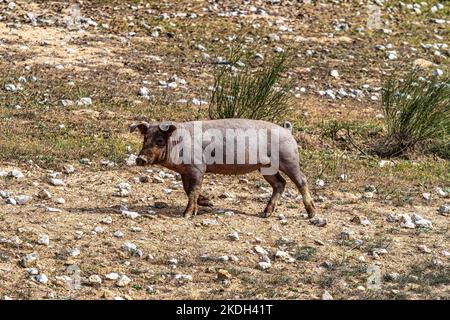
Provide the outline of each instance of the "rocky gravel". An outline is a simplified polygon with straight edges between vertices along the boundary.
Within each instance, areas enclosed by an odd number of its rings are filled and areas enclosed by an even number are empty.
[[[92,5],[0,0],[0,56],[3,69],[12,71],[0,80],[0,114],[0,125],[24,139],[33,138],[26,158],[18,143],[15,161],[0,161],[0,299],[153,299],[157,298],[294,299],[449,299],[449,184],[416,182],[413,186],[401,186],[405,201],[399,206],[382,182],[395,183],[391,176],[398,162],[379,158],[372,163],[387,175],[356,177],[351,170],[351,156],[342,149],[337,150],[344,166],[333,166],[335,181],[324,175],[326,164],[310,170],[310,183],[318,209],[317,216],[308,220],[295,187],[289,182],[276,212],[266,220],[259,217],[272,190],[256,173],[243,177],[206,176],[203,191],[213,198],[213,208],[201,208],[198,216],[185,220],[182,215],[186,200],[179,176],[163,168],[136,168],[136,151],[127,143],[126,126],[132,119],[154,117],[160,104],[169,117],[177,116],[179,107],[191,117],[208,106],[211,66],[226,65],[226,50],[245,30],[244,43],[258,45],[255,62],[270,54],[294,48],[294,64],[285,77],[296,80],[292,92],[299,124],[318,122],[326,115],[338,120],[345,116],[380,122],[381,78],[400,65],[416,66],[440,78],[449,69],[448,4],[443,1],[401,2],[374,1],[381,10],[381,23],[369,10],[365,1],[256,1],[200,2],[187,5],[165,2],[163,6],[130,1],[104,7]],[[25,135],[21,129],[37,130],[42,125],[48,135],[71,137],[74,129],[95,134],[62,142],[84,146],[78,157],[70,159],[65,150],[50,171],[43,165],[56,149],[40,143],[35,131]],[[92,153],[86,151],[90,141],[112,138],[125,144],[123,159],[102,157],[100,143]],[[311,161],[309,128],[298,131],[305,157]],[[20,99],[42,90],[32,105]],[[347,141],[346,131],[336,130],[337,141]],[[107,94],[100,94],[103,83],[108,84]],[[33,154],[36,143],[44,154]],[[49,81],[51,75],[62,81],[57,84]],[[323,141],[324,152],[334,148]],[[418,37],[411,36],[412,30],[422,31]],[[107,128],[112,118],[116,129]],[[117,151],[107,147],[108,156]],[[65,94],[55,93],[62,86]],[[94,87],[85,90],[86,82]]]

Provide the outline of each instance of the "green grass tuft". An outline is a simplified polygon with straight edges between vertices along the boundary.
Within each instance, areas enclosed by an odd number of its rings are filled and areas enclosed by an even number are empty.
[[[408,150],[412,149],[420,143],[431,140],[446,141],[450,138],[450,77],[421,77],[419,70],[414,70],[406,76],[404,80],[399,80],[395,76],[391,76],[384,84],[382,92],[382,109],[385,116],[385,122],[387,129],[387,134],[380,143],[374,148],[377,154],[384,157],[388,157],[401,155]]]

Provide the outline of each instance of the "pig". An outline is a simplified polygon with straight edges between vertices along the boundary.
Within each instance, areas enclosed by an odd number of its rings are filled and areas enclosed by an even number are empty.
[[[130,132],[139,131],[143,137],[143,146],[136,160],[137,166],[160,165],[180,174],[184,190],[188,198],[188,203],[183,214],[186,218],[197,214],[199,205],[211,205],[209,199],[201,195],[201,189],[203,178],[206,173],[233,175],[244,174],[258,170],[262,173],[264,178],[271,186],[273,190],[270,200],[260,216],[269,217],[273,212],[285,188],[286,182],[281,173],[287,175],[297,187],[300,193],[309,218],[313,217],[316,209],[309,190],[306,177],[300,170],[299,163],[299,156],[297,143],[292,134],[292,125],[287,121],[281,126],[266,121],[243,119],[222,119],[214,120],[183,122],[165,122],[151,123],[143,122],[130,125]],[[253,132],[271,133],[270,139],[262,135],[258,142],[254,138]],[[243,137],[247,139],[241,147],[236,142]],[[255,157],[255,152],[262,149],[269,150],[266,154],[262,152]],[[197,147],[199,152],[191,152]],[[194,146],[193,150],[185,146]],[[182,144],[188,141],[192,144]]]

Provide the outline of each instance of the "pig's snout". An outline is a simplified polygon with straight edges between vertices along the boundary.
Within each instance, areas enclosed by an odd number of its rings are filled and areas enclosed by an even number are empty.
[[[147,160],[144,156],[138,156],[136,159],[136,164],[139,166],[143,166],[147,165],[148,161]]]

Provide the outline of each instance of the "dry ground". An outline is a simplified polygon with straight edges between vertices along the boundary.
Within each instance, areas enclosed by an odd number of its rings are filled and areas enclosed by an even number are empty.
[[[32,200],[23,207],[0,203],[0,298],[26,299],[163,298],[317,299],[327,290],[336,299],[449,299],[449,216],[438,215],[437,208],[450,200],[437,196],[436,187],[449,191],[450,162],[441,156],[447,151],[412,154],[406,159],[394,159],[394,165],[380,166],[378,158],[362,154],[384,131],[378,102],[369,98],[377,94],[382,78],[397,68],[409,69],[418,57],[435,63],[432,69],[448,70],[449,49],[424,49],[421,44],[449,43],[449,23],[437,24],[430,19],[449,19],[449,6],[435,13],[429,12],[435,1],[429,1],[420,14],[386,1],[382,9],[383,27],[393,32],[367,29],[367,6],[353,1],[314,1],[310,4],[295,1],[272,4],[267,1],[226,1],[224,5],[206,1],[102,1],[83,1],[80,15],[94,20],[98,26],[82,24],[82,30],[68,30],[65,21],[70,14],[69,3],[60,1],[16,1],[16,7],[9,10],[7,1],[0,2],[0,172],[18,168],[26,175],[22,180],[0,176],[0,190],[32,196]],[[298,88],[306,87],[306,94],[296,88],[290,114],[285,117],[296,125],[295,135],[301,146],[302,167],[310,180],[315,198],[320,198],[318,216],[328,219],[327,227],[316,227],[302,216],[304,210],[291,183],[277,212],[267,220],[257,216],[264,206],[267,184],[256,174],[244,178],[209,176],[204,184],[205,192],[214,197],[214,208],[205,210],[191,221],[180,217],[186,200],[178,180],[168,177],[161,183],[137,183],[134,178],[149,174],[151,182],[160,169],[150,172],[123,164],[128,155],[139,148],[140,138],[127,133],[127,124],[139,120],[189,120],[206,118],[205,107],[191,104],[193,98],[207,100],[212,79],[211,59],[227,56],[230,35],[246,39],[247,46],[266,55],[277,47],[292,48],[294,55],[291,71],[286,76],[295,80]],[[433,222],[433,229],[406,229],[385,220],[388,215],[414,212]],[[48,276],[48,284],[40,284],[19,264],[22,257],[32,252],[39,253],[38,270]],[[361,89],[365,95],[361,98],[326,99],[316,92],[330,88]],[[75,174],[61,176],[67,186],[55,188],[47,183],[50,170],[60,172],[66,163],[76,166]],[[73,265],[79,268],[82,281],[81,288],[72,290],[62,278]],[[253,250],[257,244],[269,251],[273,266],[265,272],[258,269],[259,256]],[[116,184],[129,181],[133,188],[129,198],[112,197]],[[123,288],[103,276],[111,272],[128,275],[132,282]],[[187,81],[174,89],[162,88],[157,81],[166,81],[174,74]],[[121,248],[125,241],[134,242],[143,253],[143,257],[133,257]],[[380,268],[382,284],[371,290],[368,284],[372,268]],[[389,61],[385,52],[374,49],[377,44],[392,45],[399,58]],[[124,204],[143,215],[135,220],[121,216],[119,207]],[[273,257],[277,249],[289,252],[295,261],[286,263]],[[214,257],[221,256],[238,257],[229,261],[203,261],[200,257],[205,254]],[[41,200],[35,195],[44,188],[52,192],[52,200]],[[143,99],[136,94],[143,85],[150,89],[150,100]],[[368,218],[370,225],[364,226],[350,221],[355,215]],[[192,274],[192,280],[181,284],[174,279],[177,274]],[[227,269],[231,277],[228,281],[218,280],[218,269]],[[49,234],[50,244],[45,246],[36,243],[41,234]],[[103,281],[100,286],[87,282],[91,275],[99,275]],[[365,198],[365,188],[370,185],[377,187],[372,198]],[[92,105],[81,106],[76,103],[82,97],[92,97]],[[340,238],[342,230],[353,231],[352,238],[343,242]],[[240,241],[228,241],[227,233],[238,231]],[[154,208],[156,215],[146,213],[156,202],[164,202],[163,208]],[[252,5],[266,10],[265,17],[250,11]],[[80,256],[67,257],[69,248],[79,248]],[[11,82],[19,88],[16,92],[6,91],[4,86]],[[217,219],[218,225],[203,226],[203,220]],[[30,24],[27,11],[38,18],[37,25]],[[373,249],[386,248],[387,254],[373,255]],[[200,43],[207,48],[208,60],[197,47]],[[349,128],[353,138],[342,136],[342,128]],[[339,80],[329,76],[332,69],[339,70]],[[338,23],[347,23],[348,29],[336,31]],[[83,158],[92,159],[91,166],[78,163]],[[431,201],[422,199],[422,192],[431,192]],[[324,179],[325,187],[315,186],[316,179]],[[47,212],[46,207],[58,207],[62,212]],[[122,239],[112,236],[117,229],[124,233]],[[58,197],[65,197],[66,204],[54,204]],[[288,219],[285,225],[276,216],[281,213]],[[101,165],[103,160],[115,162],[111,167]],[[427,254],[418,248],[423,244],[431,251]],[[269,40],[272,33],[280,35],[280,40]],[[113,219],[111,225],[101,222],[109,216]],[[103,233],[92,232],[98,225],[104,229]],[[73,101],[74,105],[62,105],[64,99]],[[174,258],[178,260],[176,268],[168,261]],[[344,182],[339,178],[343,173],[348,177]],[[233,211],[234,215],[225,215],[222,211]],[[220,197],[225,193],[231,194],[231,198]]]

